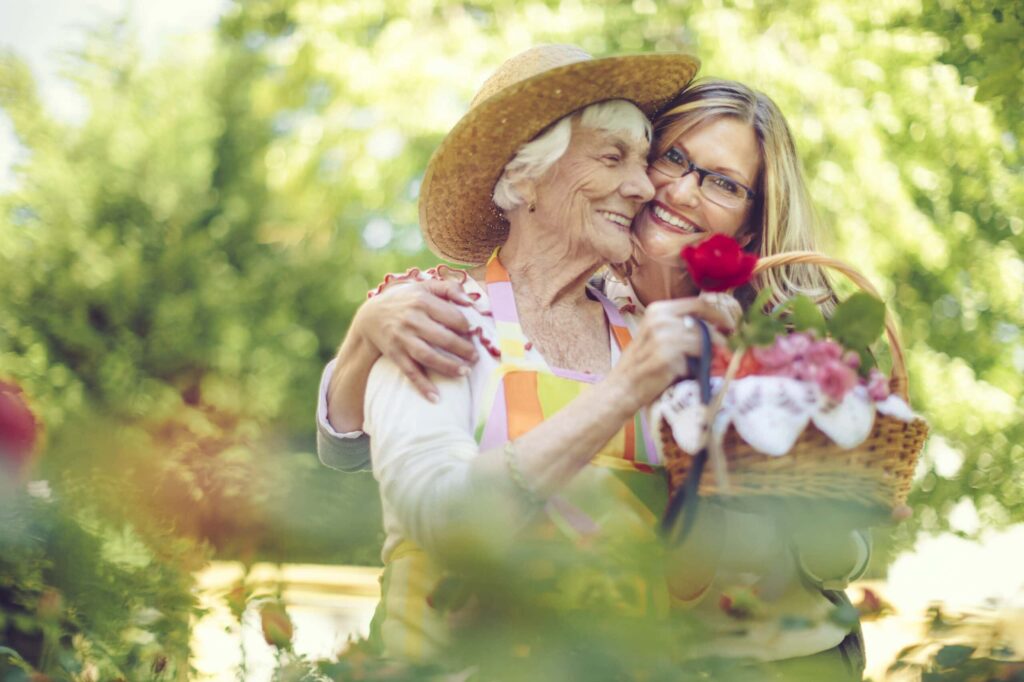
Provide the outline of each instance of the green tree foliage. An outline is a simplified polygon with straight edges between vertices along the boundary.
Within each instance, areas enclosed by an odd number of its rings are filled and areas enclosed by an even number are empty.
[[[269,0],[239,6],[230,22],[243,42],[259,43],[267,25],[281,28],[280,37],[262,47],[277,68],[267,96],[280,103],[306,86],[306,109],[287,107],[290,130],[276,142],[281,186],[307,195],[316,172],[338,164],[345,176],[325,200],[342,229],[354,229],[378,216],[389,222],[394,242],[415,241],[415,185],[432,148],[464,110],[476,87],[502,59],[535,43],[572,41],[596,54],[685,49],[700,54],[703,74],[739,79],[770,94],[786,113],[799,145],[823,227],[826,250],[857,265],[881,287],[901,321],[910,362],[914,404],[931,420],[936,437],[922,465],[916,519],[905,528],[946,528],[951,507],[963,497],[971,500],[990,524],[1021,520],[1024,507],[1012,474],[1024,464],[1022,405],[1022,246],[1024,191],[1021,174],[1019,87],[973,88],[970,69],[1001,79],[1021,57],[1017,10],[929,3],[870,6],[855,2],[802,2],[600,3],[548,2],[479,4],[398,2],[365,5]],[[322,95],[323,108],[309,107],[310,91]],[[326,219],[298,221],[313,233]],[[936,457],[957,466],[934,469]],[[960,44],[972,45],[970,56],[958,52]]]
[[[980,0],[964,3],[947,0],[926,0],[921,9],[920,24],[943,37],[945,41],[940,60],[957,68],[964,83],[975,88],[975,99],[990,105],[1005,127],[1019,139],[1024,133],[1020,114],[1024,89],[1024,11],[1019,4]]]
[[[352,238],[328,252],[303,244],[285,250],[271,241],[275,222],[265,158],[275,136],[270,113],[253,106],[266,64],[261,52],[229,43],[214,54],[180,54],[177,60],[144,66],[129,41],[115,33],[93,35],[77,62],[76,75],[92,112],[82,127],[61,126],[40,111],[24,68],[8,56],[3,67],[3,103],[31,156],[21,174],[21,187],[4,198],[2,287],[5,291],[0,370],[16,377],[37,400],[55,445],[43,460],[43,472],[125,472],[137,476],[127,488],[148,491],[145,503],[158,516],[173,515],[180,531],[252,555],[270,534],[288,543],[296,522],[268,516],[293,507],[288,480],[324,480],[308,452],[311,393],[324,358],[329,357],[358,296],[340,294],[339,278]],[[373,492],[357,477],[319,486],[324,507],[338,483],[350,483],[353,509],[373,501]],[[343,551],[344,536],[327,534],[335,552]],[[377,534],[359,529],[363,543]],[[306,450],[302,459],[282,455]],[[365,291],[364,274],[355,285]]]
[[[157,59],[144,59],[121,25],[93,32],[69,70],[91,112],[81,126],[59,123],[43,109],[27,69],[13,55],[0,56],[0,105],[28,153],[18,169],[18,187],[0,198],[0,374],[16,378],[37,402],[51,436],[38,473],[114,528],[128,528],[152,548],[174,536],[211,544],[223,556],[374,562],[378,533],[373,480],[326,471],[312,457],[312,400],[322,363],[331,356],[357,304],[386,271],[433,263],[418,234],[416,202],[420,178],[432,150],[465,109],[477,86],[503,59],[535,43],[571,41],[596,54],[687,49],[700,54],[703,74],[738,79],[770,94],[786,114],[799,144],[830,252],[856,264],[879,285],[903,324],[915,404],[935,430],[913,499],[918,513],[903,533],[946,527],[951,507],[966,497],[990,525],[1024,519],[1024,497],[1014,479],[1024,465],[1022,399],[1024,288],[1020,92],[1020,10],[993,2],[751,2],[743,0],[596,2],[253,0],[232,5],[209,40],[176,45]]]

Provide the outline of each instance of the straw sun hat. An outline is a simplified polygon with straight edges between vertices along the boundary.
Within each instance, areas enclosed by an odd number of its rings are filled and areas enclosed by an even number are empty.
[[[624,99],[634,102],[649,118],[692,79],[700,64],[695,57],[684,54],[648,54],[595,59],[579,48],[567,45],[536,46],[506,61],[481,87],[467,112],[446,137],[429,161],[420,192],[420,222],[427,244],[436,255],[456,263],[477,264],[484,262],[495,247],[506,240],[509,224],[492,201],[493,190],[503,170],[519,148],[562,117],[591,104],[611,99]]]

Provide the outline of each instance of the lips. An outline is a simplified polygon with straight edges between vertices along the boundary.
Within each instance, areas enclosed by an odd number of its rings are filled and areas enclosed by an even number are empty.
[[[659,202],[651,202],[648,208],[651,216],[659,225],[669,230],[688,235],[703,233],[704,230],[692,222],[675,213]]]

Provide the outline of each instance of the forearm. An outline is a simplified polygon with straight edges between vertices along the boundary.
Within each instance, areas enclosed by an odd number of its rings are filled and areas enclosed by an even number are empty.
[[[358,314],[338,352],[335,368],[328,387],[328,418],[332,427],[339,432],[362,430],[364,418],[363,407],[368,377],[375,362],[381,357],[381,353],[358,330]]]
[[[615,380],[610,379],[589,387],[561,410],[526,433],[512,440],[513,464],[519,471],[528,487],[542,499],[557,494],[633,416],[634,411]],[[475,476],[485,478],[509,478],[509,457],[502,447],[481,453],[474,461]]]
[[[502,555],[532,512],[540,509],[512,481],[503,446],[480,452],[474,440],[469,416],[472,399],[467,380],[438,380],[441,402],[432,405],[414,392],[390,361],[384,358],[374,369],[367,398],[367,424],[374,441],[374,472],[380,482],[382,494],[412,538],[438,558],[461,563]],[[515,462],[529,486],[542,499],[558,493],[633,414],[615,400],[613,388],[594,386],[542,424],[514,440]],[[405,426],[396,423],[396,415],[403,415]]]

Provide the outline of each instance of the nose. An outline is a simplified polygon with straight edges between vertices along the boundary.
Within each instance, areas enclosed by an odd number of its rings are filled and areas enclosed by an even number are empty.
[[[654,187],[648,176],[646,164],[634,166],[621,186],[621,192],[625,197],[641,203],[645,203],[649,201],[654,197],[655,191]]]
[[[696,206],[699,199],[700,188],[699,187],[700,178],[698,173],[691,171],[682,176],[671,181],[668,186],[666,196],[670,203],[682,206]]]

